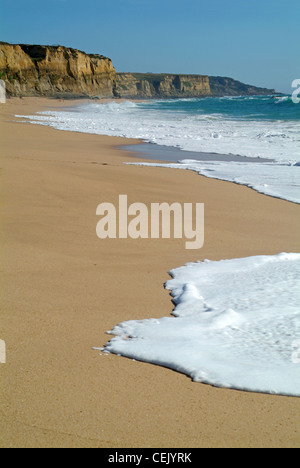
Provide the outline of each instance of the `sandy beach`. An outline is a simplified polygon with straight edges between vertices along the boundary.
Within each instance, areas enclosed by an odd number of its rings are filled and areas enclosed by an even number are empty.
[[[0,106],[1,200],[1,298],[0,338],[6,342],[7,362],[0,365],[1,392],[0,446],[17,448],[64,447],[134,448],[255,447],[300,447],[300,399],[222,389],[195,383],[185,376],[167,369],[112,355],[99,354],[93,347],[101,347],[110,339],[106,332],[125,320],[169,316],[173,308],[170,295],[164,288],[170,270],[190,262],[207,258],[213,260],[300,251],[300,205],[261,195],[248,188],[199,176],[194,172],[126,165],[122,163],[138,160],[131,153],[118,150],[116,146],[140,143],[136,140],[58,131],[51,128],[16,121],[14,114],[28,115],[48,108],[65,106],[71,103],[44,99],[27,98],[10,100]],[[100,240],[96,235],[96,206],[104,201],[117,204],[119,194],[126,194],[131,202],[139,201],[148,205],[155,202],[205,203],[205,245],[200,251],[186,250],[184,240],[117,240]]]

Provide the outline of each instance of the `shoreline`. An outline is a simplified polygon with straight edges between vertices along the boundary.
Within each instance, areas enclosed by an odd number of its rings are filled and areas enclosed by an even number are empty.
[[[258,158],[229,154],[213,153],[190,151],[180,149],[173,146],[166,146],[155,143],[152,143],[143,141],[137,145],[124,145],[124,149],[138,154],[138,158],[147,159],[170,163],[185,159],[191,159],[199,161],[210,161],[214,162],[217,161],[257,163],[270,162],[274,162],[275,160],[257,157]],[[119,149],[123,149],[121,145]]]
[[[240,156],[244,153],[248,155],[248,151],[238,151],[242,147],[237,147],[237,143],[229,145],[228,149],[235,147],[234,153],[223,154],[183,150],[176,145],[174,147],[156,143],[147,143],[148,140],[156,140],[150,129],[151,136],[144,132],[137,133],[138,128],[135,127],[138,121],[133,117],[133,128],[137,129],[132,132],[125,124],[123,117],[119,113],[125,104],[125,109],[135,105],[128,101],[119,104],[111,100],[106,104],[107,100],[103,100],[103,105],[99,104],[77,108],[78,101],[74,107],[62,108],[67,113],[53,112],[53,118],[48,116],[29,116],[24,118],[32,123],[50,126],[57,129],[90,134],[106,134],[112,136],[128,136],[134,139],[136,144],[124,146],[123,149],[129,151],[131,155],[137,155],[138,160],[149,159],[155,161],[155,165],[163,167],[191,170],[206,177],[227,181],[248,187],[262,194],[300,204],[299,193],[299,184],[297,178],[297,165],[289,158],[282,159],[282,152],[278,151],[280,155],[278,159],[265,148],[269,157]],[[78,115],[77,109],[84,112],[82,118]],[[220,151],[220,143],[219,142],[214,151]],[[141,163],[141,165],[154,165],[153,163]],[[291,147],[291,154],[298,159]],[[131,117],[125,111],[126,119]],[[137,140],[136,135],[141,135]],[[141,142],[142,138],[147,139]],[[23,118],[19,114],[18,118]],[[274,159],[269,159],[273,155]],[[274,150],[277,153],[276,146]]]
[[[259,194],[250,188],[201,176],[190,171],[169,170],[167,179],[161,168],[145,168],[123,164],[137,159],[129,152],[117,149],[121,145],[141,144],[138,140],[61,131],[49,127],[22,123],[12,118],[13,114],[28,114],[49,104],[49,100],[30,98],[1,105],[1,182],[4,204],[1,208],[1,218],[3,222],[1,275],[3,288],[0,337],[7,343],[7,363],[1,367],[1,447],[188,447],[296,447],[300,445],[300,399],[220,389],[192,382],[186,376],[167,369],[111,355],[100,355],[91,348],[104,345],[109,339],[106,332],[118,323],[132,319],[157,318],[170,315],[173,307],[169,293],[163,286],[170,270],[188,262],[208,258],[212,260],[299,250],[299,207],[292,203]],[[206,238],[204,248],[198,251],[186,251],[182,240],[109,240],[103,243],[96,237],[96,206],[101,202],[115,202],[120,193],[127,193],[131,201],[152,202],[204,202],[206,207]],[[55,102],[56,107],[66,103]]]

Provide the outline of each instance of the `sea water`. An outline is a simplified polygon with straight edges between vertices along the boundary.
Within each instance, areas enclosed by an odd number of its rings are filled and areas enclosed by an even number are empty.
[[[164,317],[157,319],[133,320],[119,324],[110,333],[114,336],[105,347],[104,351],[167,367],[190,376],[195,381],[215,386],[248,391],[295,396],[300,396],[300,254],[280,254],[275,256],[262,256],[228,260],[191,263],[170,272],[172,279],[166,283],[166,288],[170,290],[175,304],[174,317]]]
[[[173,317],[124,322],[116,326],[110,333],[114,336],[103,351],[164,366],[186,374],[196,381],[227,388],[295,396],[300,396],[300,253],[277,255],[224,260],[217,262],[207,261],[189,264],[170,272],[172,279],[166,283],[166,288],[170,290],[176,305]],[[205,176],[226,180],[245,185],[265,194],[300,203],[300,106],[293,103],[290,97],[261,96],[257,97],[240,97],[119,102],[83,104],[69,109],[47,111],[31,116],[18,116],[36,124],[47,125],[61,130],[137,138],[149,142],[191,152],[211,152],[211,158],[187,158],[187,153],[172,164],[160,164],[164,166],[196,171]],[[237,160],[233,155],[246,156],[248,160]],[[229,156],[217,159],[212,153]]]
[[[192,152],[216,153],[229,156],[220,162],[211,154],[211,159],[203,161],[196,160],[184,153],[171,167],[196,171],[202,175],[246,185],[262,193],[294,202],[300,204],[300,104],[294,104],[290,96],[248,96],[246,97],[232,97],[192,99],[152,100],[142,102],[116,101],[103,104],[99,103],[89,103],[62,110],[50,110],[31,116],[18,116],[29,119],[32,123],[52,126],[57,129],[98,134],[136,138],[148,142]],[[241,162],[234,159],[233,155],[246,156],[250,160]]]

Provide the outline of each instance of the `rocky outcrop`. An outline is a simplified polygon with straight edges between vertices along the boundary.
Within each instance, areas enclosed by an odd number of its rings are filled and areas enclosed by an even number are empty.
[[[211,92],[211,96],[236,96],[259,95],[272,95],[277,93],[274,89],[269,89],[257,87],[250,85],[245,84],[231,78],[225,77],[209,77]]]
[[[89,55],[79,50],[57,46],[12,45],[5,43],[0,43],[0,78],[5,81],[8,95],[15,96],[34,96],[38,95],[58,97],[113,97],[116,93],[116,72],[110,59],[100,55]]]
[[[211,95],[209,80],[208,76],[202,75],[185,75],[163,74],[158,74],[122,73],[117,73],[117,92],[120,97],[129,98],[188,98],[206,96]]]

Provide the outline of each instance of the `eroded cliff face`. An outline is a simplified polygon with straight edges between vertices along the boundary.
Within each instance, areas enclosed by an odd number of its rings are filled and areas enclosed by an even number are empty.
[[[227,96],[242,95],[275,94],[274,90],[259,88],[250,85],[246,85],[230,78],[218,77],[211,77],[204,75],[188,75],[140,73],[116,73],[110,59],[100,55],[87,54],[76,49],[59,46],[22,45],[13,45],[0,42],[0,79],[5,80],[7,94],[13,96],[29,96],[68,97],[72,98],[79,97],[114,97],[140,99],[163,98],[195,98],[209,96]]]
[[[116,93],[116,72],[110,59],[99,55],[89,55],[79,50],[57,46],[12,45],[0,42],[0,78],[5,81],[8,95],[17,96],[34,96],[38,95],[58,97],[84,97],[113,97]]]
[[[186,75],[156,74],[148,73],[144,74],[138,73],[117,73],[117,92],[120,97],[127,98],[195,98],[209,96],[236,96],[259,95],[268,95],[275,94],[275,90],[271,89],[261,88],[245,84],[231,78],[221,77],[214,77],[203,75]]]
[[[184,75],[162,74],[157,74],[121,73],[117,73],[117,91],[120,97],[129,98],[179,98],[184,97],[188,98],[206,96],[210,95],[211,93],[209,81],[209,77],[204,75]]]

